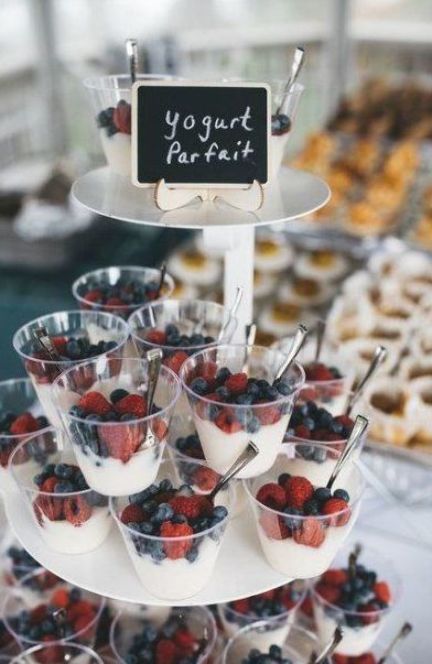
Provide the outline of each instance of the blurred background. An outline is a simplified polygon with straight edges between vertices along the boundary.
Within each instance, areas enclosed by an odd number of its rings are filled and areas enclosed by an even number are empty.
[[[124,39],[135,36],[139,41],[142,72],[167,73],[198,78],[239,76],[263,80],[287,76],[295,46],[301,44],[307,51],[307,61],[302,76],[305,89],[288,157],[298,154],[311,132],[320,130],[334,118],[344,119],[344,98],[356,99],[355,91],[372,79],[383,85],[396,85],[397,96],[408,100],[390,130],[402,135],[421,99],[424,116],[432,107],[432,94],[429,89],[432,66],[432,2],[426,0],[202,0],[4,0],[0,0],[0,309],[0,341],[5,351],[0,358],[0,379],[23,372],[9,345],[12,333],[21,324],[38,315],[73,306],[70,283],[83,272],[108,264],[156,265],[186,237],[184,232],[135,227],[90,216],[68,201],[69,185],[77,174],[104,163],[91,110],[81,80],[88,75],[125,72]],[[432,131],[422,115],[420,138],[429,141]]]

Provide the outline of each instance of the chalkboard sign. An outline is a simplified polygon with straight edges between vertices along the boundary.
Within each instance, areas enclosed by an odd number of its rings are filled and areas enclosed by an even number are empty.
[[[169,184],[207,187],[248,185],[257,180],[262,184],[267,183],[269,166],[270,106],[270,91],[266,84],[240,84],[152,81],[148,82],[138,82],[134,85],[132,99],[132,181],[137,186],[147,186],[163,178]]]

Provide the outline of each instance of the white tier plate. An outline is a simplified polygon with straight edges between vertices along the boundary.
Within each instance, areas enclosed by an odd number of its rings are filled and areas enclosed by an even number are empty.
[[[77,555],[58,554],[47,548],[39,534],[26,504],[16,489],[11,487],[5,494],[6,513],[10,524],[16,536],[31,555],[45,567],[70,582],[91,591],[111,598],[134,603],[158,605],[173,605],[172,601],[162,601],[149,594],[140,584],[135,573],[118,529],[114,525],[109,536],[102,546],[92,553]],[[277,587],[290,580],[274,571],[264,562],[251,513],[249,509],[229,525],[212,579],[203,591],[188,600],[174,602],[178,605],[199,605],[225,602],[259,593]]]
[[[330,199],[330,189],[324,181],[311,173],[282,167],[279,177],[265,189],[264,204],[260,210],[253,212],[247,212],[236,209],[220,200],[210,203],[197,202],[168,212],[162,211],[154,204],[154,188],[143,189],[135,187],[128,179],[112,172],[106,167],[89,172],[77,180],[72,187],[72,195],[77,201],[88,209],[104,216],[133,223],[157,226],[197,229],[212,226],[256,226],[296,219],[312,213],[323,206]]]

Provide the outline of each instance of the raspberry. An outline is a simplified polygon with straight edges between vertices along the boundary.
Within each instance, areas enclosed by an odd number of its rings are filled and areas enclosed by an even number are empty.
[[[59,480],[55,477],[50,477],[46,479],[45,479],[41,486],[41,491],[50,493],[54,493],[55,486],[57,485]]]
[[[170,521],[165,521],[162,525],[160,531],[161,537],[170,538],[179,538],[178,542],[173,539],[167,540],[163,542],[163,547],[166,554],[169,559],[174,560],[182,558],[186,555],[193,545],[193,541],[190,537],[193,533],[193,528],[187,524],[175,524]],[[187,539],[180,539],[181,538],[189,538]]]
[[[81,525],[90,519],[92,512],[92,507],[87,503],[86,499],[82,496],[77,495],[72,497],[65,498],[63,507],[65,519],[75,526],[79,526]]]
[[[275,407],[266,407],[257,409],[257,416],[259,420],[262,425],[270,425],[275,423],[279,421],[281,416],[279,410]]]
[[[241,614],[247,614],[249,611],[250,607],[250,603],[248,598],[243,598],[245,599],[240,599],[232,602],[231,606],[234,611]]]
[[[124,100],[120,100],[117,105],[113,113],[113,123],[120,133],[131,134],[131,105]]]
[[[177,654],[177,650],[176,646],[173,641],[170,641],[166,639],[162,639],[157,643],[155,651],[155,664],[175,664]]]
[[[289,538],[289,531],[283,519],[278,516],[278,515],[267,512],[263,512],[260,517],[260,524],[267,536],[271,539],[281,540]]]
[[[287,505],[298,509],[302,509],[306,501],[310,500],[313,496],[314,492],[314,488],[310,481],[307,478],[299,476],[295,476],[289,478],[285,484],[285,489]]]
[[[354,424],[353,420],[347,415],[341,415],[334,418],[335,421],[341,424],[345,427],[350,428],[352,428]]]
[[[298,425],[294,430],[295,436],[302,439],[310,439],[311,437],[311,433],[309,429],[304,425]]]
[[[169,502],[175,513],[185,516],[189,519],[196,519],[209,511],[210,503],[204,496],[177,496],[172,499]]]
[[[146,518],[146,513],[140,505],[136,504],[128,504],[123,510],[120,519],[123,523],[127,524],[131,522],[135,522],[138,523],[143,522]]]
[[[331,604],[337,604],[337,603],[341,596],[341,591],[338,587],[334,586],[329,586],[325,585],[321,580],[316,587],[316,591],[320,596],[323,599],[327,602]]]
[[[259,597],[267,601],[270,601],[274,599],[276,592],[276,590],[270,590],[259,594]]]
[[[239,394],[245,392],[247,388],[248,382],[248,378],[246,373],[238,373],[230,375],[225,382],[225,386],[229,389],[231,393],[235,394]]]
[[[192,654],[195,647],[196,642],[195,638],[191,632],[188,629],[182,628],[178,629],[174,636],[174,641],[177,646],[181,651],[181,655],[187,655]]]
[[[58,662],[64,661],[65,653],[64,646],[60,645],[51,645],[46,647],[41,651],[37,652],[34,654],[36,661],[42,664],[58,664]],[[44,635],[41,640],[44,643],[48,643],[52,642],[56,640],[56,635]]]
[[[327,515],[338,514],[330,520],[330,525],[335,526],[341,526],[345,525],[349,521],[351,514],[346,501],[342,499],[338,498],[329,498],[325,503],[321,510],[322,514]]]
[[[69,591],[64,588],[58,588],[53,594],[50,599],[50,604],[58,608],[66,608],[69,604],[70,601],[69,596]]]
[[[282,487],[275,483],[267,483],[260,488],[255,498],[261,503],[273,509],[281,509],[285,506],[286,500],[285,492]]]
[[[112,406],[107,400],[104,395],[98,392],[94,391],[89,391],[81,397],[77,405],[84,410],[88,414],[95,414],[102,415],[107,413],[112,410]]]
[[[342,569],[329,569],[323,574],[321,578],[321,582],[326,585],[337,586],[343,585],[348,579],[348,574],[346,570]]]
[[[147,400],[143,397],[137,394],[129,394],[115,403],[115,409],[117,413],[124,414],[128,414],[133,415],[139,418],[145,417],[147,414]]]
[[[333,380],[334,378],[333,374],[325,364],[319,363],[314,363],[305,367],[306,381],[311,381],[316,382]]]
[[[350,663],[351,664],[376,664],[376,660],[375,656],[371,653],[364,653],[364,654],[351,658]]]
[[[217,371],[217,365],[213,362],[207,361],[200,366],[200,370],[199,377],[203,379],[207,382],[209,389],[213,389],[215,383],[215,379]]]
[[[112,298],[108,298],[105,304],[108,306],[112,306],[114,307],[123,306],[126,304],[120,298],[116,297],[110,297]]]
[[[104,297],[103,292],[97,289],[93,289],[89,291],[83,296],[83,297],[85,301],[92,303],[99,303],[103,301]]]
[[[198,468],[193,474],[192,478],[192,482],[202,491],[210,492],[215,486],[218,480],[219,476],[216,472],[209,468],[204,466]]]
[[[75,633],[80,633],[88,629],[93,621],[95,616],[94,612],[89,612],[79,616],[73,623]]]
[[[169,357],[165,358],[163,364],[167,367],[171,369],[174,373],[178,374],[184,362],[188,359],[188,354],[184,351],[177,351],[170,355]]]
[[[79,617],[86,615],[90,615],[94,617],[95,610],[93,606],[89,601],[85,600],[79,600],[68,607],[67,612],[67,617],[71,622],[75,622]]]
[[[241,424],[231,415],[226,411],[221,411],[217,416],[215,420],[215,425],[223,431],[228,434],[235,433],[241,430],[242,428]]]
[[[302,529],[294,531],[293,538],[297,543],[317,548],[322,544],[325,538],[325,531],[321,523],[317,520],[313,518],[306,518],[302,524]]]
[[[391,600],[391,592],[388,584],[383,581],[379,581],[374,584],[373,590],[375,594],[376,599],[386,604],[389,604]]]
[[[129,425],[116,424],[111,426],[110,425],[98,427],[98,434],[100,439],[107,447],[110,456],[123,462],[127,463],[140,446],[142,439],[141,431],[139,427],[133,424]]]
[[[62,336],[52,336],[51,340],[57,351],[61,354],[65,354],[67,342],[68,341],[66,337]]]
[[[146,340],[153,344],[158,345],[165,345],[166,343],[166,333],[161,330],[153,329],[148,332],[146,336]]]
[[[47,612],[47,608],[46,604],[40,604],[31,610],[30,619],[31,623],[33,624],[37,624],[42,621],[43,621],[46,616]]]
[[[19,435],[36,431],[39,429],[39,425],[37,421],[30,413],[27,412],[22,414],[15,419],[10,427],[10,433],[14,435]]]
[[[358,607],[358,611],[362,616],[362,620],[365,625],[373,624],[379,621],[379,614],[376,612],[380,610],[376,604],[372,603],[368,603]]]

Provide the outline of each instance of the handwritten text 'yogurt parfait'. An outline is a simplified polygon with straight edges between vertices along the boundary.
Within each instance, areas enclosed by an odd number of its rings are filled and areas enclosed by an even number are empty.
[[[193,114],[183,115],[176,111],[167,110],[165,120],[167,127],[164,137],[170,144],[166,156],[167,165],[176,164],[194,164],[203,159],[206,163],[221,162],[237,162],[250,160],[254,150],[251,146],[251,142],[248,133],[253,131],[251,124],[251,107],[247,105],[243,113],[230,118],[216,117],[209,115],[198,118]],[[199,141],[198,145],[202,144],[202,151],[189,152],[183,149],[178,136],[183,132],[195,132]],[[212,131],[228,131],[236,129],[234,143],[230,148],[220,146],[217,141],[211,140]],[[246,137],[242,140],[238,140],[238,130],[244,131]]]

